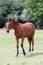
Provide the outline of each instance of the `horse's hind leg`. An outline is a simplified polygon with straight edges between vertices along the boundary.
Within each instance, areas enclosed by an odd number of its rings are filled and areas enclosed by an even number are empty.
[[[23,49],[23,54],[26,55],[25,51],[23,47],[23,44],[24,38],[22,38],[21,45],[22,51]]]
[[[34,51],[34,35],[32,38],[32,51]]]
[[[17,49],[17,53],[16,56],[18,56],[19,52],[18,48],[19,50],[19,38],[16,37],[17,44],[16,45]]]
[[[31,38],[30,37],[26,38],[28,39],[29,45],[29,52],[31,52]]]

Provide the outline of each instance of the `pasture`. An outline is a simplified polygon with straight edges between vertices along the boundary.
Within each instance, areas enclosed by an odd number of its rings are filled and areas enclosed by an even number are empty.
[[[34,40],[35,44],[34,42],[34,53],[30,52],[32,53],[29,53],[29,45],[27,39],[24,40],[24,48],[26,52],[26,56],[25,57],[22,53],[22,50],[20,44],[19,45],[19,55],[20,56],[16,57],[16,42],[14,34],[14,31],[12,30],[11,29],[10,33],[6,33],[6,30],[4,30],[0,29],[0,65],[43,65],[43,30],[36,30]],[[19,44],[20,42],[22,40],[19,40]]]

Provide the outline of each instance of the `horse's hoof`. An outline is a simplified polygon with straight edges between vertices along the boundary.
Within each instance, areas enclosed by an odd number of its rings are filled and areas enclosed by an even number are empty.
[[[16,57],[18,57],[18,54],[16,54]]]
[[[29,51],[30,52],[31,52],[30,48]]]
[[[22,53],[25,55],[26,55],[26,53]]]
[[[35,52],[32,51],[31,53],[33,54]]]
[[[19,53],[15,55],[17,56],[18,58]]]
[[[31,50],[34,51],[34,49]]]

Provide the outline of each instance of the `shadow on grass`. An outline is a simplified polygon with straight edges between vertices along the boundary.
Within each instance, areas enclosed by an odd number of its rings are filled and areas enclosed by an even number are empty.
[[[43,55],[43,52],[35,52],[33,53],[28,53],[30,54],[25,56],[27,57],[31,57],[36,56]]]

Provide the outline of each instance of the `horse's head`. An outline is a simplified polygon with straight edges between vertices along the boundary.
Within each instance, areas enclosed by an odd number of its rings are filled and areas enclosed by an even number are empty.
[[[13,20],[9,19],[6,21],[6,23],[5,28],[6,26],[6,32],[9,33],[10,29],[12,29],[14,24]]]

